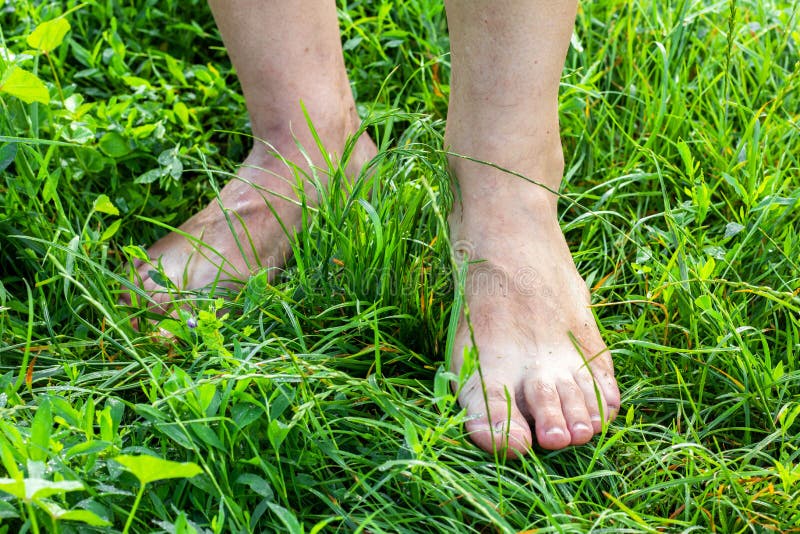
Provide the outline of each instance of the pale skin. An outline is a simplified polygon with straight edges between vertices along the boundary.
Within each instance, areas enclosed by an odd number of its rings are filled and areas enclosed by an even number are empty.
[[[548,450],[587,443],[619,411],[620,399],[611,358],[590,309],[588,289],[576,269],[557,219],[556,202],[564,165],[558,125],[558,86],[577,8],[573,0],[447,0],[446,7],[451,38],[452,79],[446,141],[457,200],[449,220],[455,257],[470,261],[464,289],[473,331],[461,316],[451,366],[456,376],[462,369],[465,351],[476,345],[483,381],[476,372],[455,389],[469,419],[465,426],[473,442],[486,451],[513,456],[529,452],[534,443]],[[176,233],[168,234],[148,250],[152,262],[158,261],[180,289],[202,288],[221,278],[231,287],[261,267],[281,267],[290,257],[288,241],[274,214],[290,229],[300,227],[300,208],[293,202],[295,177],[274,153],[309,170],[296,145],[305,146],[314,166],[325,169],[300,109],[302,101],[328,152],[341,155],[347,138],[360,125],[344,65],[334,3],[321,0],[211,0],[210,5],[242,85],[255,136],[270,144],[256,143],[237,176],[221,190],[220,198],[179,227],[182,232],[202,239],[220,255]],[[366,135],[361,136],[347,169],[353,175],[377,152]],[[162,304],[173,298],[159,292],[147,273],[153,267],[143,264],[136,266],[143,285]],[[497,169],[461,158],[454,154],[490,162],[531,179],[535,184]],[[239,244],[219,204],[229,211]]]

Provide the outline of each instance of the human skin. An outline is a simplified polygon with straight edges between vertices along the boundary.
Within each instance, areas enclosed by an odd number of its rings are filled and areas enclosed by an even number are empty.
[[[174,293],[165,291],[148,274],[158,262],[178,290],[196,289],[214,284],[218,287],[238,287],[251,273],[268,268],[271,279],[292,253],[286,233],[300,228],[301,212],[297,197],[298,181],[311,205],[316,202],[316,191],[311,182],[298,174],[312,175],[312,165],[323,187],[328,179],[326,157],[316,146],[303,107],[330,157],[335,161],[343,154],[346,140],[356,132],[360,124],[343,59],[335,3],[310,0],[278,1],[248,0],[211,0],[209,4],[241,83],[250,118],[254,142],[253,147],[234,178],[221,189],[219,197],[180,226],[178,232],[169,233],[148,249],[149,263],[136,263],[141,287],[150,294],[162,312],[169,312]],[[367,135],[362,135],[349,158],[347,173],[352,176],[376,154],[376,148]]]
[[[528,451],[534,436],[541,448],[554,449],[586,443],[619,411],[620,399],[611,358],[589,307],[589,291],[576,269],[558,222],[556,203],[564,166],[558,119],[558,89],[578,4],[571,0],[447,0],[446,5],[451,38],[452,81],[445,144],[451,153],[470,157],[450,156],[450,168],[457,182],[455,207],[450,217],[451,240],[456,254],[471,262],[466,276],[465,297],[472,323],[472,334],[463,316],[457,331],[452,367],[458,375],[464,362],[464,350],[477,345],[483,380],[475,372],[460,390],[460,403],[472,417],[466,425],[473,440],[485,450]],[[531,179],[534,183],[470,159],[488,162]],[[495,283],[487,284],[486,272]]]
[[[468,417],[466,428],[472,440],[484,450],[512,456],[529,452],[535,440],[542,448],[555,449],[587,443],[619,411],[620,399],[610,355],[589,307],[589,291],[576,269],[557,219],[556,203],[564,166],[558,120],[558,87],[577,7],[573,0],[447,0],[446,6],[451,38],[452,83],[445,142],[454,183],[455,204],[449,220],[454,253],[466,267],[464,295],[471,321],[461,314],[450,369],[458,376],[465,364],[465,355],[472,354],[480,368],[455,387]],[[222,190],[219,198],[148,250],[152,262],[159,262],[179,289],[201,288],[219,280],[232,287],[260,268],[280,268],[289,257],[291,247],[278,219],[289,229],[298,228],[302,220],[295,189],[297,180],[283,160],[294,161],[303,172],[312,170],[296,145],[316,147],[300,105],[302,101],[326,149],[336,156],[359,125],[343,59],[334,2],[318,0],[211,0],[210,5],[241,82],[255,137],[267,143],[257,142],[238,173]],[[365,133],[359,140],[346,170],[354,175],[377,151]],[[147,273],[153,267],[142,263],[136,267],[143,286],[165,308],[174,296],[159,292]],[[313,168],[326,169],[325,156],[315,149],[308,151]]]

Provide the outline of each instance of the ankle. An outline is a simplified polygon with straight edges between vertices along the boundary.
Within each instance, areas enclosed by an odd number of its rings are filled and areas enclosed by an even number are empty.
[[[292,95],[271,103],[266,112],[263,108],[251,113],[252,129],[255,138],[278,149],[289,149],[299,143],[308,152],[315,148],[316,143],[312,130],[316,133],[329,153],[335,150],[341,151],[348,136],[354,134],[360,125],[360,121],[348,83],[345,94],[342,90],[330,90],[322,87],[312,98]]]
[[[535,164],[519,165],[502,170],[486,164],[451,157],[450,162],[451,171],[455,179],[454,188],[454,208],[450,221],[482,225],[513,225],[516,220],[530,220],[538,224],[557,219],[558,190],[562,179],[564,164],[560,149],[548,159],[540,157]]]
[[[360,125],[360,119],[354,109],[337,109],[330,108],[321,113],[312,113],[310,109],[307,117],[301,113],[284,113],[273,118],[268,125],[253,126],[254,144],[248,156],[248,161],[265,163],[270,160],[274,160],[277,156],[302,167],[307,167],[309,158],[313,166],[325,168],[326,164],[326,156],[335,161],[341,157],[348,138],[356,133]]]
[[[507,191],[512,197],[518,194],[527,195],[527,189],[539,189],[557,191],[560,187],[565,165],[561,143],[557,130],[555,135],[549,134],[539,134],[528,136],[521,134],[514,136],[497,135],[493,131],[481,139],[474,139],[472,133],[467,139],[451,135],[446,138],[446,145],[450,153],[449,160],[450,169],[463,192],[479,191],[481,195],[485,195]]]

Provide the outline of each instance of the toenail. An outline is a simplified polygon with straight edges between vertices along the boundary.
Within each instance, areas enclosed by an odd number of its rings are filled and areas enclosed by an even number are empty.
[[[601,422],[601,417],[598,415],[593,415],[591,416],[591,420],[593,423],[597,423]]]
[[[523,430],[522,426],[517,423],[513,421],[507,421],[503,422],[499,422],[494,425],[495,432],[508,433],[518,430]]]
[[[563,436],[565,433],[563,429],[557,427],[547,430],[545,434],[548,436],[554,436],[559,435]]]
[[[573,426],[573,432],[576,433],[582,433],[590,430],[590,429],[586,424],[582,423],[575,423]]]

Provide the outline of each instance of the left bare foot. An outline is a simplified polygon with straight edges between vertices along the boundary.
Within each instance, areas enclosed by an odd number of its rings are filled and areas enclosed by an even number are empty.
[[[452,371],[457,375],[465,363],[465,351],[477,344],[481,377],[476,370],[460,390],[459,401],[471,417],[466,426],[472,440],[484,450],[524,454],[531,448],[534,432],[539,446],[549,450],[586,443],[602,429],[603,421],[614,419],[620,407],[620,395],[614,376],[612,359],[589,308],[589,292],[574,264],[557,220],[554,196],[533,185],[485,166],[466,164],[455,166],[460,183],[483,183],[491,194],[476,194],[468,187],[451,215],[451,237],[456,257],[470,262],[464,288],[473,333],[462,315],[452,356]],[[463,179],[463,174],[482,172],[481,180]]]

